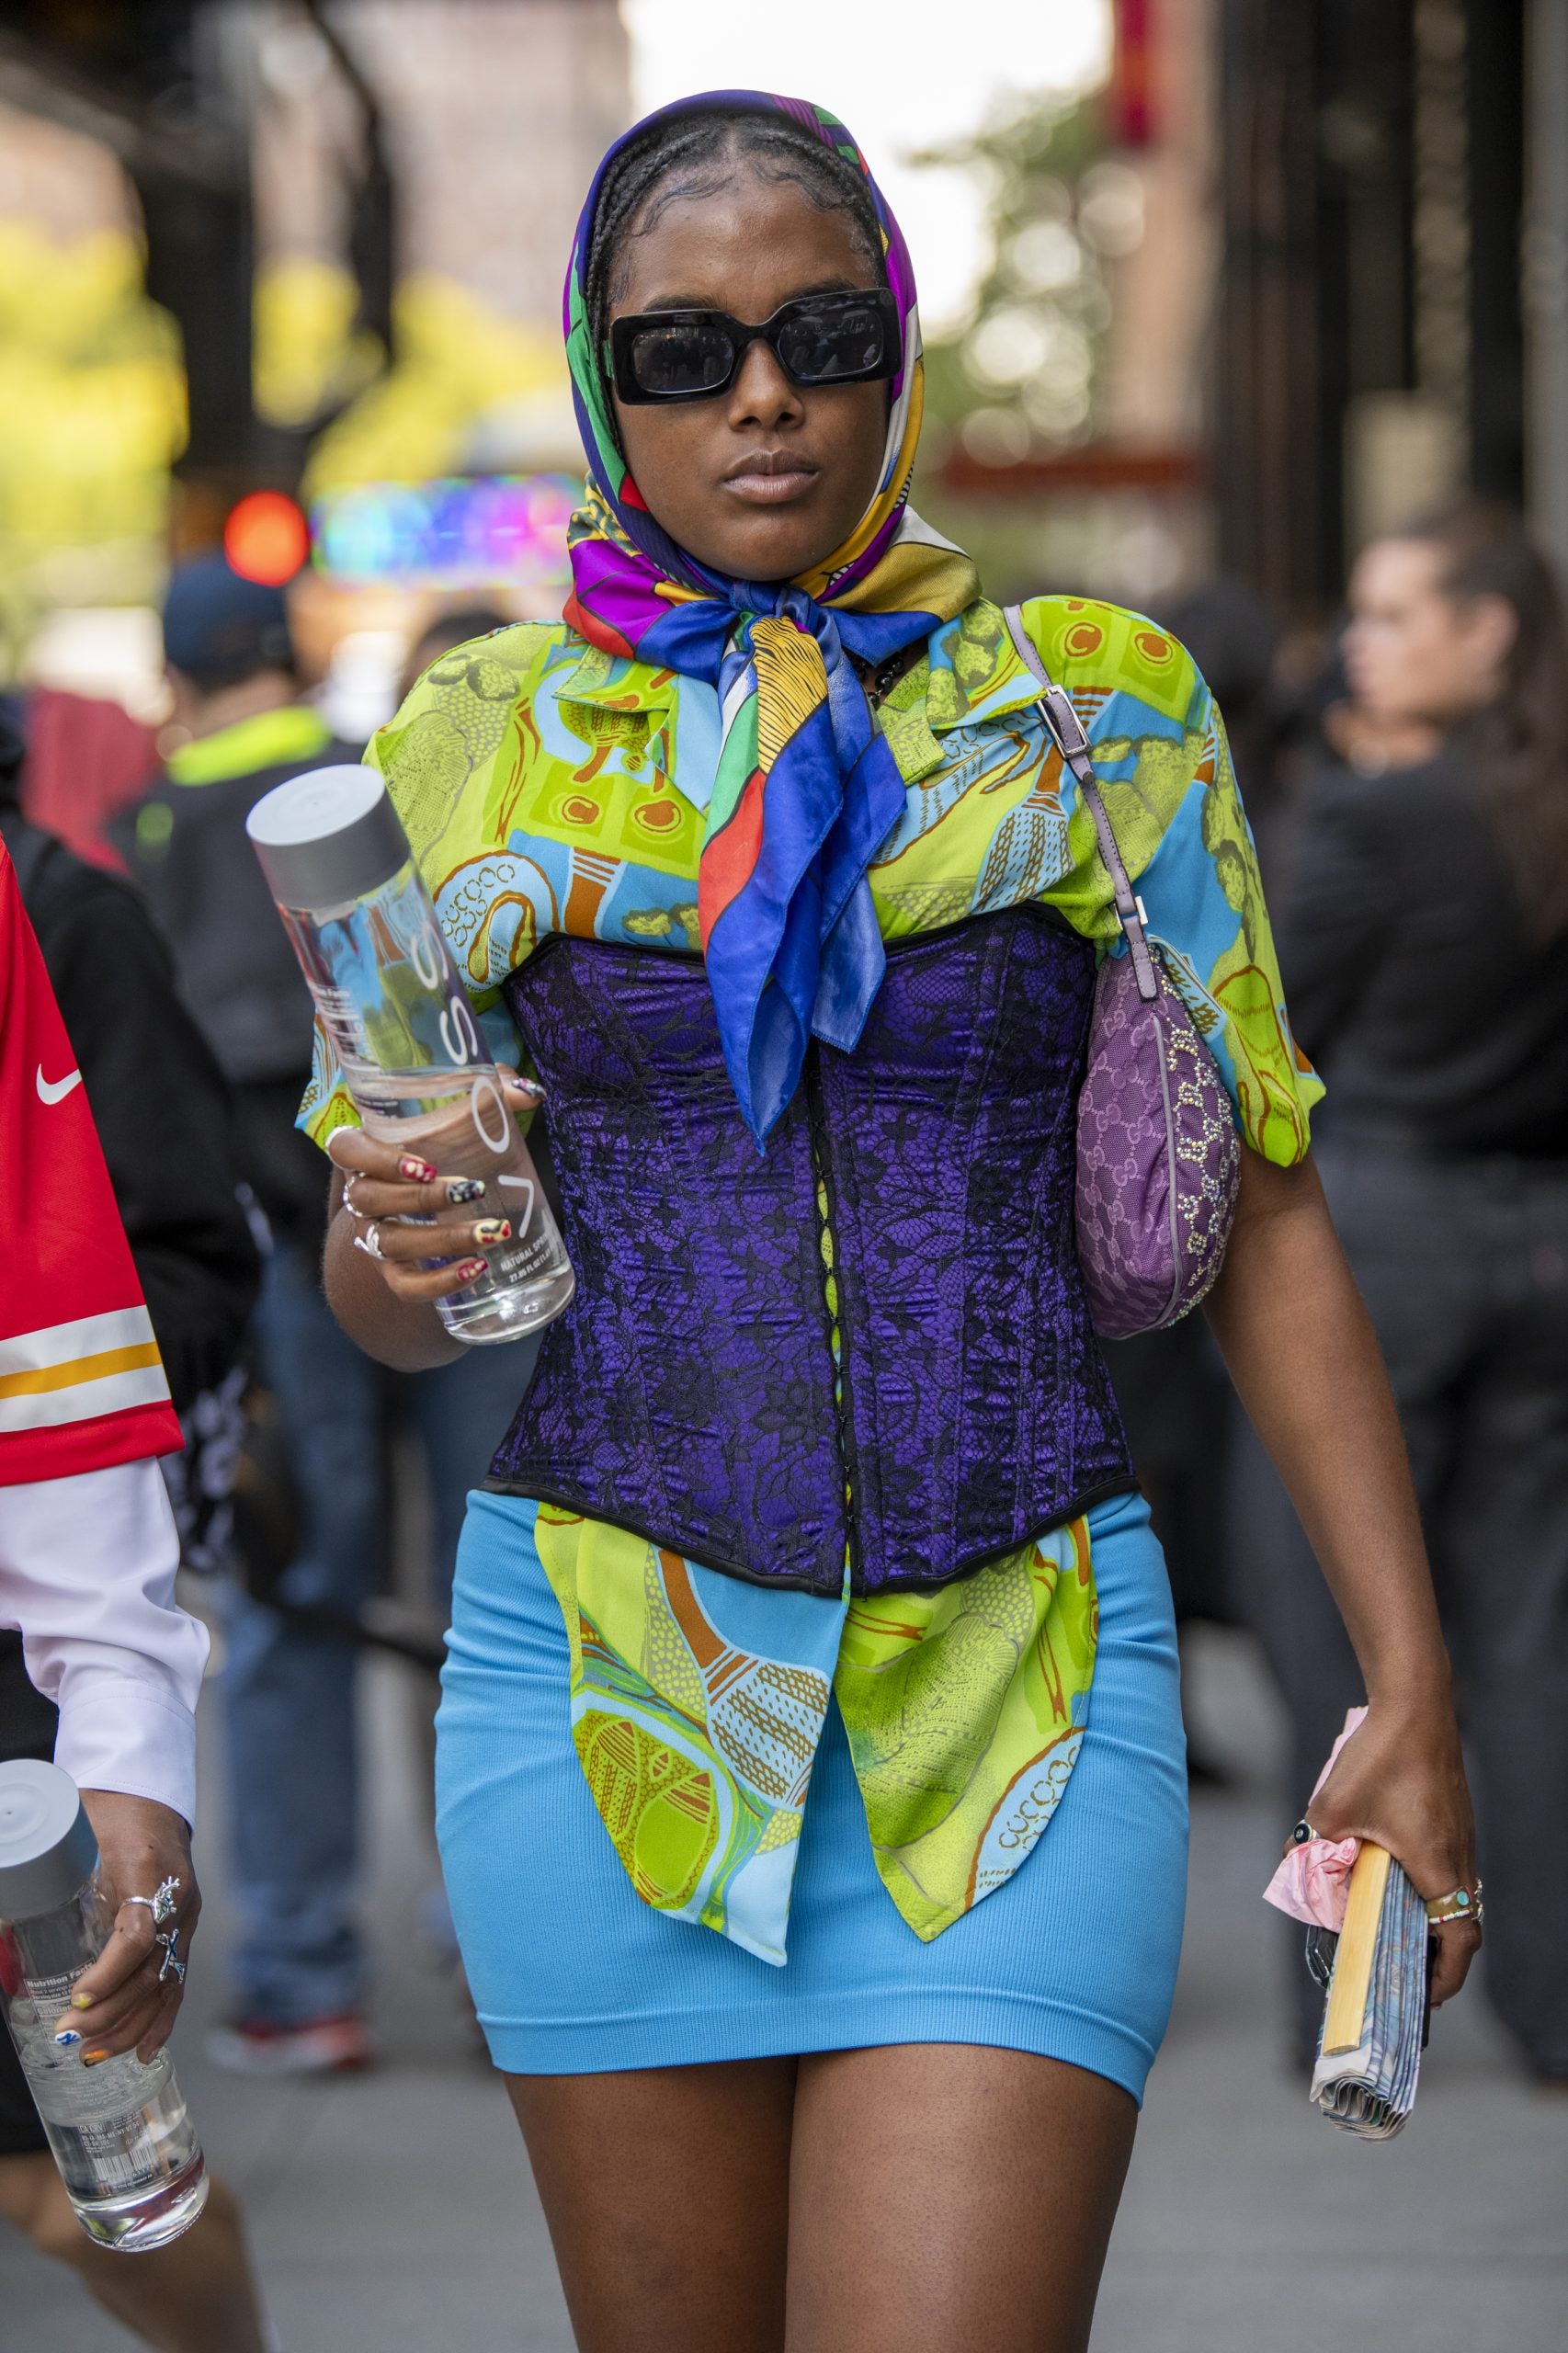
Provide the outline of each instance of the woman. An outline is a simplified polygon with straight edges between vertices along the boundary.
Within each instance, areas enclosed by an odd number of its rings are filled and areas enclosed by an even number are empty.
[[[1344,656],[1357,711],[1379,741],[1435,737],[1438,749],[1407,766],[1328,776],[1306,802],[1290,861],[1280,945],[1299,1035],[1332,1084],[1322,1169],[1336,1225],[1374,1321],[1403,1423],[1475,1764],[1487,1892],[1493,1906],[1487,1989],[1534,2074],[1568,2084],[1568,636],[1554,580],[1513,515],[1468,504],[1372,544],[1356,565]],[[1298,1726],[1301,1762],[1320,1750],[1330,1720],[1356,1693],[1356,1668],[1277,1486],[1255,1508],[1261,1611]]]
[[[450,1896],[478,2008],[523,2127],[584,2348],[1070,2347],[1084,2342],[1146,2072],[1167,2019],[1182,1916],[1186,1801],[1169,1596],[1088,1328],[1069,1220],[1072,1118],[1096,955],[1118,936],[1105,873],[996,606],[904,503],[920,418],[919,341],[905,248],[847,132],[809,105],[731,92],[666,108],[610,150],[586,201],[567,284],[567,344],[591,473],[564,625],[506,631],[439,663],[376,745],[479,1006],[500,1002],[542,1083],[578,1286],[464,1537],[438,1739],[438,1818]],[[1302,1152],[1313,1083],[1289,1051],[1245,832],[1208,695],[1181,649],[1131,616],[1059,597],[1023,608],[1043,656],[1078,698],[1154,931],[1203,1002],[1255,1152],[1213,1323],[1314,1530],[1364,1655],[1375,1705],[1315,1813],[1383,1836],[1433,1896],[1467,1878],[1470,1833],[1441,1648],[1390,1399]],[[441,1176],[357,1133],[328,1059],[305,1113],[349,1178],[326,1260],[336,1313],[366,1347],[399,1364],[450,1353],[430,1302],[471,1275],[496,1232],[487,1202],[457,1267],[421,1268],[429,1241],[392,1221],[451,1204]],[[1471,1937],[1448,1934],[1437,1991],[1458,1987]]]

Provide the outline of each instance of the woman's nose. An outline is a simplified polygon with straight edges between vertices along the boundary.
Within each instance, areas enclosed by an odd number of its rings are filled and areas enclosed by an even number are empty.
[[[732,426],[742,430],[749,426],[767,429],[799,419],[802,412],[800,394],[769,346],[758,337],[748,345],[731,391],[729,414]]]

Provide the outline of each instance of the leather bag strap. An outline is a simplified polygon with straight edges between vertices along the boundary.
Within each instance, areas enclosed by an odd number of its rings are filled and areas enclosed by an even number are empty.
[[[1023,624],[1019,606],[1004,607],[1004,617],[1016,652],[1042,688],[1040,707],[1051,735],[1075,779],[1094,824],[1100,853],[1111,882],[1115,909],[1126,939],[1141,999],[1152,1003],[1158,994],[1158,983],[1146,937],[1142,904],[1132,888],[1091,766],[1087,740],[1073,703],[1063,688],[1051,680]]]

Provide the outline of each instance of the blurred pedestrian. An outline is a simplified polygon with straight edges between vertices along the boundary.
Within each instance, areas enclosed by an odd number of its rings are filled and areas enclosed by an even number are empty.
[[[1085,2345],[1145,2078],[1168,2018],[1183,1917],[1187,1803],[1169,1586],[1095,1343],[1073,1230],[1075,1115],[1100,955],[1161,953],[1178,959],[1212,1011],[1213,1070],[1242,1134],[1239,1211],[1209,1311],[1238,1383],[1313,1518],[1380,1693],[1313,1806],[1319,1828],[1379,1835],[1434,1899],[1469,1873],[1469,1817],[1433,1603],[1387,1387],[1304,1154],[1316,1083],[1290,1052],[1267,914],[1211,697],[1183,648],[1139,617],[1066,594],[1004,611],[907,504],[923,388],[910,257],[853,138],[825,109],[753,92],[677,102],[616,142],[588,194],[568,275],[568,357],[592,482],[571,531],[574,588],[560,624],[520,625],[437,665],[371,747],[409,827],[476,1016],[509,1018],[542,1084],[577,1282],[465,1528],[437,1733],[437,1819],[446,1879],[477,2008],[526,2136],[581,2347],[995,2345],[1054,2353]],[[361,1130],[328,1066],[310,1115],[341,1172],[325,1273],[343,1325],[390,1363],[437,1363],[454,1351],[433,1302],[462,1279],[403,1219],[452,1211],[450,1180]],[[1062,739],[1091,731],[1101,785],[1092,802],[1054,746],[1035,665],[1049,666]],[[1119,829],[1150,932],[1096,848],[1096,805]],[[1444,1929],[1436,1995],[1455,1991],[1477,1941],[1473,1924]],[[478,1206],[445,1246],[496,1241]]]
[[[176,1927],[187,1956],[201,1905],[188,1847],[195,1793],[195,1706],[208,1647],[204,1631],[174,1604],[178,1540],[157,1460],[180,1443],[155,1337],[117,1212],[75,1049],[55,1006],[6,849],[0,847],[0,1757],[53,1756],[81,1787],[108,1886],[122,1902],[105,1953],[77,1982],[71,2019],[87,2059],[133,2050],[147,2059],[167,2040],[180,2003],[184,1972],[164,1971],[144,1898],[167,1879],[177,1894]],[[75,2219],[7,2036],[0,2035],[0,2211],[43,2253],[72,2267],[95,2298],[144,2342],[171,2353],[259,2353],[264,2340],[237,2209],[230,2191],[214,2181],[203,2214],[178,2242],[145,2256],[121,2256],[92,2243]],[[98,878],[78,867],[96,911],[134,946],[137,919],[97,897]]]
[[[356,1912],[358,1854],[355,1619],[385,1583],[390,1547],[385,1507],[389,1383],[340,1333],[322,1296],[319,1265],[327,1206],[320,1156],[293,1124],[311,1069],[311,1001],[243,828],[251,807],[275,784],[304,769],[358,758],[301,696],[282,591],[244,580],[217,554],[176,569],[165,601],[165,635],[176,747],[125,833],[133,872],[173,949],[186,999],[234,1089],[238,1162],[272,1230],[255,1329],[257,1437],[250,1473],[275,1487],[249,1515],[290,1530],[282,1559],[269,1560],[256,1590],[235,1583],[224,1594],[222,1696],[237,1929],[232,2016],[210,2045],[220,2063],[262,2075],[325,2072],[365,2064],[373,2048],[365,2015],[367,1968]],[[443,1616],[466,1494],[483,1476],[515,1399],[516,1368],[476,1347],[450,1368],[404,1383],[399,1402],[420,1438],[429,1472],[434,1598]]]
[[[119,813],[141,798],[159,767],[156,730],[108,698],[85,697],[60,688],[36,686],[13,698],[26,741],[26,756],[18,795],[27,817],[88,862],[121,871],[122,858],[108,839],[107,830]]]
[[[1374,1321],[1403,1422],[1474,1768],[1488,1921],[1486,1980],[1493,2003],[1540,2079],[1568,2084],[1568,641],[1557,583],[1514,514],[1469,503],[1371,544],[1353,574],[1345,659],[1357,712],[1358,767],[1322,776],[1303,802],[1280,914],[1280,954],[1298,1037],[1330,1085],[1319,1158],[1339,1234]],[[1293,1515],[1253,1451],[1244,1474],[1250,1589],[1294,1718],[1296,1780],[1304,1786],[1361,1687],[1355,1662]],[[1414,763],[1394,766],[1387,749],[1412,745]]]

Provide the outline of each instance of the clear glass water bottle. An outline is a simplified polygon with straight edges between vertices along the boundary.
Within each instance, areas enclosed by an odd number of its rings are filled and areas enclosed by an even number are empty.
[[[563,1312],[575,1288],[573,1270],[524,1137],[508,1108],[427,892],[381,775],[367,767],[338,766],[308,772],[274,788],[252,810],[246,827],[366,1130],[430,1161],[444,1176],[477,1178],[484,1196],[433,1220],[431,1265],[439,1263],[439,1226],[489,1215],[510,1221],[512,1240],[487,1250],[488,1270],[472,1284],[436,1302],[439,1314],[452,1334],[467,1343],[506,1342],[537,1329]]]
[[[131,2050],[85,2068],[80,2045],[62,2048],[54,2039],[77,1976],[97,1958],[113,1929],[114,1909],[98,1884],[97,1842],[74,1780],[53,1764],[20,1759],[0,1765],[0,2005],[71,2202],[88,2236],[114,2251],[140,2252],[167,2244],[192,2224],[206,2202],[209,2185],[204,2162],[166,2048],[144,2065]]]

